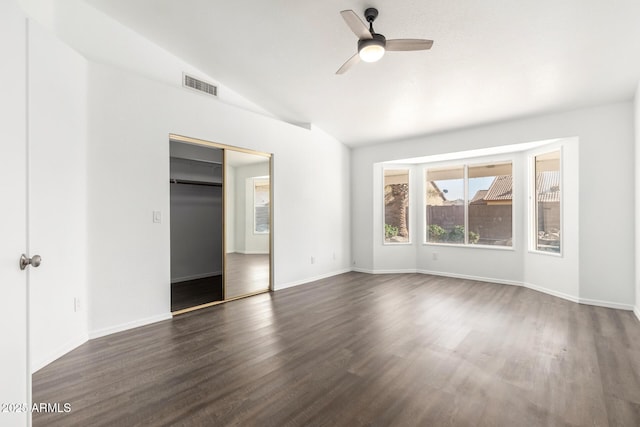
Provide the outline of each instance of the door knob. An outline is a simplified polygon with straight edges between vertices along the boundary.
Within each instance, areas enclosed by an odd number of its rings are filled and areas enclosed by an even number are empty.
[[[20,269],[23,270],[29,265],[31,265],[34,267],[38,267],[41,263],[42,259],[40,255],[35,255],[31,258],[29,258],[24,254],[22,254],[20,258]]]

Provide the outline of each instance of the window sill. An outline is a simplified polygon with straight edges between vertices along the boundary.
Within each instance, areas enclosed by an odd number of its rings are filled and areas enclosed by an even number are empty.
[[[548,256],[556,257],[559,258],[563,258],[563,256],[562,252],[558,253],[551,252],[545,251],[533,250],[529,249],[527,253],[534,254]]]
[[[421,245],[426,246],[441,247],[464,248],[485,249],[503,251],[509,251],[514,252],[515,250],[513,246],[506,246],[484,245],[477,245],[471,244],[467,245],[463,244],[441,243],[425,242]]]

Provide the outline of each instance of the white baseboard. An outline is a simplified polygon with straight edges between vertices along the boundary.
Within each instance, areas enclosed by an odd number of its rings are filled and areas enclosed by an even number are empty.
[[[43,357],[36,360],[31,360],[31,367],[32,373],[34,373],[76,348],[88,341],[89,337],[85,334],[82,335],[60,346],[53,351]]]
[[[633,311],[638,320],[640,321],[640,307],[636,306],[635,306]]]
[[[171,313],[166,313],[160,315],[139,319],[121,324],[95,330],[89,332],[89,339],[93,339],[119,332],[154,323],[165,320],[171,319],[172,317]]]
[[[178,283],[193,280],[209,277],[215,276],[222,275],[222,270],[219,271],[211,272],[194,275],[186,276],[178,278],[172,279],[171,278],[171,283]]]
[[[387,269],[383,270],[375,270],[371,273],[373,274],[406,274],[417,273],[419,272],[415,269]]]
[[[283,290],[284,289],[297,286],[308,283],[323,279],[341,274],[347,273],[352,271],[351,267],[338,270],[328,273],[321,275],[296,281],[275,285],[275,291]]]
[[[376,274],[374,271],[374,270],[357,267],[352,267],[350,271],[363,273],[370,274]]]
[[[630,311],[634,311],[634,306],[632,305],[613,302],[597,300],[585,299],[579,299],[579,303],[587,305],[616,309]]]
[[[640,321],[640,310],[632,305],[606,301],[582,298],[536,285],[532,284],[509,280],[483,277],[444,272],[425,270],[418,270],[417,273],[425,274],[479,281],[493,283],[525,287],[529,289],[567,300],[575,303],[630,311],[634,311]]]
[[[579,298],[575,296],[561,292],[557,291],[544,287],[528,283],[524,283],[520,286],[543,293],[556,297],[570,301],[575,303],[579,303],[581,302]]]
[[[417,272],[421,274],[435,275],[438,276],[457,278],[462,279],[502,284],[516,286],[520,286],[524,285],[520,282],[510,280],[491,278],[453,273],[435,271],[427,270],[418,270]]]

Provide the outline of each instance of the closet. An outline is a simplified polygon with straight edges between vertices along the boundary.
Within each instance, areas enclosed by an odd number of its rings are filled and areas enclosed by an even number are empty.
[[[272,253],[272,206],[271,155],[216,143],[171,134],[170,141],[170,171],[169,176],[170,196],[171,280],[171,311],[175,315],[227,301],[266,292],[271,289]]]
[[[201,147],[172,141],[170,147],[170,210],[171,268],[171,311],[173,312],[191,307],[223,300],[223,153],[221,149]]]

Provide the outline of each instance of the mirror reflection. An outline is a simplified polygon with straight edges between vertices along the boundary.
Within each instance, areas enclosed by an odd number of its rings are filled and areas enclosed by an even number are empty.
[[[225,278],[225,299],[266,291],[270,286],[270,254],[271,196],[270,157],[229,150],[225,150]]]

